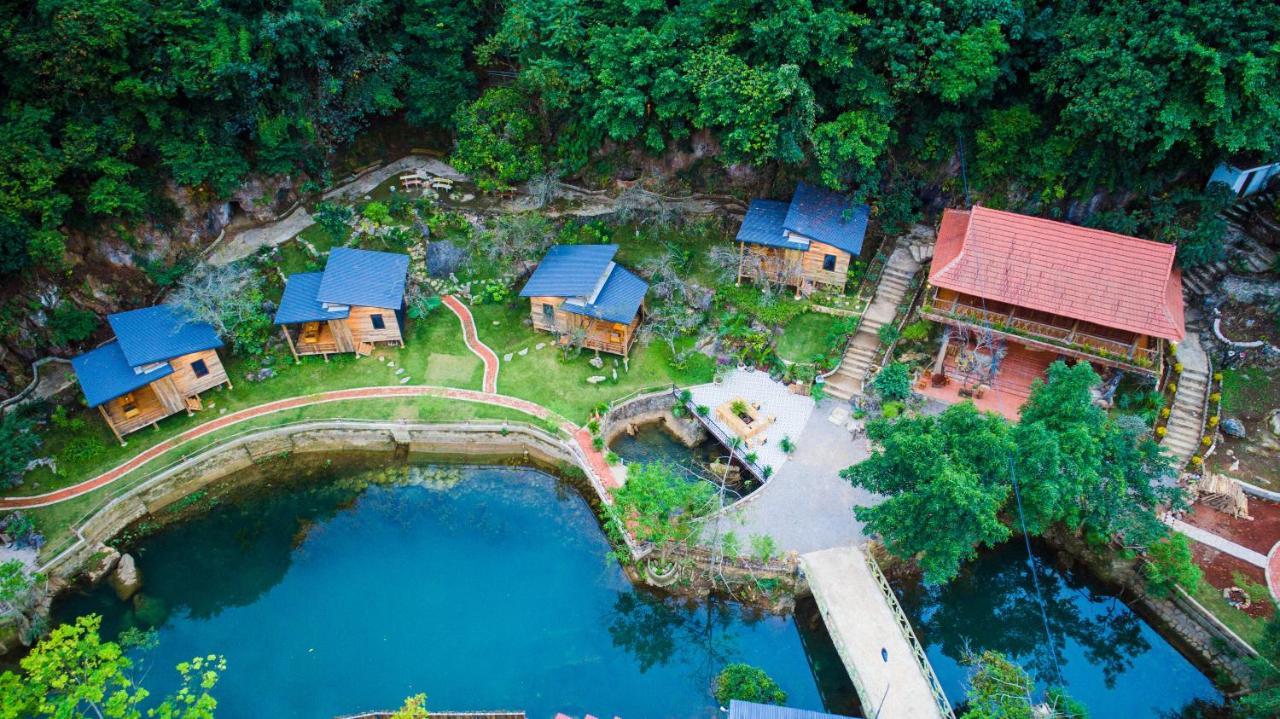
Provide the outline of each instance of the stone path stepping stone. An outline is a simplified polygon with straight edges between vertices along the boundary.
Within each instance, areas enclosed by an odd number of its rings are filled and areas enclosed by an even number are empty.
[[[407,376],[400,380],[400,384],[405,384],[409,382],[411,378]]]
[[[395,362],[388,362],[387,365],[388,367],[392,367],[393,369],[396,365]]]
[[[539,350],[543,349],[546,345],[546,343],[544,343],[540,342],[535,345],[535,350]]]
[[[378,358],[379,361],[385,363],[386,361],[386,357],[384,356],[379,355]]]
[[[513,353],[506,353],[503,357],[503,361],[507,362],[511,361],[513,357]]]
[[[518,351],[519,356],[524,356],[528,354],[529,350],[527,347]]]

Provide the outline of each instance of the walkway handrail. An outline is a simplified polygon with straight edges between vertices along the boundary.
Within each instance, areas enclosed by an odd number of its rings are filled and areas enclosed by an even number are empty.
[[[941,715],[947,719],[955,719],[955,713],[927,656],[887,579],[869,550],[863,553],[870,572],[885,598],[902,634],[910,647],[922,673],[930,686],[934,700]]]

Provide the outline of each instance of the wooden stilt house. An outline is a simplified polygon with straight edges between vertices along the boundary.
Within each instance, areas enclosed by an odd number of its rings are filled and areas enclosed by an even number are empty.
[[[556,245],[548,251],[520,293],[531,300],[531,316],[535,329],[555,334],[560,343],[580,342],[585,348],[626,356],[635,340],[642,320],[643,305],[648,283],[613,261],[619,246],[612,245]]]
[[[202,408],[200,393],[219,385],[232,386],[216,350],[224,345],[211,325],[191,319],[180,310],[165,304],[107,316],[116,336],[115,340],[73,359],[72,364],[89,406],[97,408],[119,441],[124,444],[124,436],[181,411],[193,412]]]
[[[809,292],[821,285],[843,290],[851,260],[861,252],[870,212],[866,204],[855,205],[846,196],[800,182],[790,202],[757,199],[752,201],[736,238],[739,248],[738,282],[765,280],[796,288],[798,292]]]
[[[353,353],[368,355],[377,343],[394,343],[403,347],[404,302],[409,260],[408,255],[346,248],[336,248],[331,251],[324,272],[294,274],[287,279],[283,297],[273,323],[280,326],[296,362],[303,355],[321,355],[327,360],[330,354]]]

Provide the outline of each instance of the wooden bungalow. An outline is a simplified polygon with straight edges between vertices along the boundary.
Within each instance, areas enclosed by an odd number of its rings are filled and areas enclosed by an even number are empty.
[[[1166,342],[1179,342],[1185,335],[1181,276],[1174,264],[1176,246],[974,205],[970,211],[946,210],[940,227],[921,315],[949,326],[933,366],[932,389],[939,391],[967,384],[973,397],[996,388],[1005,395],[1004,414],[1014,414],[1033,383],[1056,358],[1089,361],[1105,376],[1126,372],[1160,378]]]
[[[851,260],[861,252],[869,217],[869,206],[855,205],[845,196],[800,182],[790,202],[757,199],[752,201],[736,238],[740,254],[738,280],[765,280],[796,288],[797,292],[808,292],[822,285],[843,290]]]
[[[403,347],[404,299],[409,260],[408,255],[346,248],[336,248],[331,251],[324,272],[294,274],[289,277],[274,322],[280,326],[296,362],[304,355],[321,355],[327,361],[329,355],[343,353],[370,354],[377,343],[394,343]]]
[[[216,350],[224,345],[211,325],[193,320],[167,304],[109,315],[108,320],[116,336],[115,340],[73,359],[72,364],[88,404],[98,409],[118,440],[123,444],[124,436],[181,411],[193,412],[202,408],[200,393],[219,385],[232,386]]]
[[[618,251],[618,245],[556,245],[548,251],[520,293],[530,299],[532,323],[535,329],[555,334],[559,343],[575,342],[575,334],[585,348],[626,356],[635,340],[642,320],[644,298],[649,284],[612,260]]]

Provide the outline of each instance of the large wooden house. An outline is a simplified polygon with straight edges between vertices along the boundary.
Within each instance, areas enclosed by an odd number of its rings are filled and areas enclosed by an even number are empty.
[[[403,347],[402,329],[404,320],[405,289],[409,260],[408,255],[346,248],[336,248],[331,251],[323,272],[294,274],[289,277],[273,323],[280,326],[296,362],[304,355],[321,355],[326,361],[331,354],[351,353],[369,355],[377,343],[395,343]]]
[[[560,343],[580,342],[584,348],[627,356],[642,320],[643,303],[649,284],[612,260],[618,251],[618,245],[556,245],[548,251],[519,295],[530,298],[533,325],[536,329],[555,334]]]
[[[213,327],[207,323],[192,320],[180,310],[165,304],[109,315],[107,319],[116,336],[115,340],[73,359],[72,364],[88,405],[98,409],[118,440],[123,444],[125,435],[147,426],[154,426],[159,420],[181,411],[192,412],[202,408],[200,393],[222,384],[232,386],[216,350],[223,344]]]
[[[738,280],[764,280],[796,288],[798,292],[808,292],[821,285],[843,290],[851,260],[861,252],[869,217],[869,206],[852,204],[846,196],[800,182],[790,202],[757,199],[751,201],[736,239],[739,246]]]
[[[1035,381],[1054,360],[1089,361],[1105,376],[1117,377],[1117,371],[1160,378],[1166,343],[1180,341],[1185,335],[1181,275],[1174,265],[1176,246],[1040,218],[974,206],[970,211],[946,210],[941,222],[921,315],[948,326],[933,367],[932,391],[960,390],[975,398],[998,393],[1002,407],[990,407],[1013,417]]]

